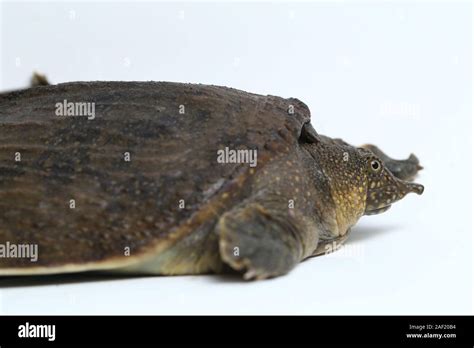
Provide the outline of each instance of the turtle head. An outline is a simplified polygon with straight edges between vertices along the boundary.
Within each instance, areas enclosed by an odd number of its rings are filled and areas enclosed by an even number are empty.
[[[319,135],[316,143],[309,144],[307,148],[311,156],[310,169],[316,164],[316,185],[321,197],[324,197],[333,204],[326,202],[319,203],[322,207],[331,205],[334,209],[332,214],[328,214],[337,223],[337,235],[343,235],[364,215],[371,215],[381,213],[389,209],[392,204],[401,199],[410,192],[421,194],[424,186],[402,180],[397,177],[390,170],[379,157],[368,149],[354,147],[342,140]]]
[[[366,195],[365,215],[372,215],[382,213],[388,210],[394,202],[402,199],[406,195],[411,192],[421,195],[425,189],[422,185],[402,180],[394,176],[391,171],[387,169],[382,161],[376,156],[371,153],[365,155],[366,159],[367,197]]]

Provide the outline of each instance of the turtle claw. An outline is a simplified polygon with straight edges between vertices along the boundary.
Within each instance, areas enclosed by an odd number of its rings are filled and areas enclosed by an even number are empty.
[[[256,274],[254,270],[250,270],[246,272],[243,276],[244,280],[252,280],[256,275]]]
[[[268,276],[263,275],[265,274],[259,274],[255,269],[251,269],[246,272],[245,272],[243,276],[244,280],[248,281],[255,280],[262,280],[268,278]]]
[[[417,172],[425,168],[419,164],[419,160],[412,152],[409,157],[406,161],[412,163],[416,165]]]
[[[268,279],[273,278],[279,275],[280,274],[273,274],[266,271],[262,269],[248,268],[246,272],[244,273],[243,274],[243,279],[247,281],[252,281]]]
[[[424,167],[419,164],[418,158],[414,154],[410,154],[407,160],[394,160],[387,156],[385,160],[383,160],[388,169],[398,178],[404,180],[408,181],[412,181],[418,173]]]

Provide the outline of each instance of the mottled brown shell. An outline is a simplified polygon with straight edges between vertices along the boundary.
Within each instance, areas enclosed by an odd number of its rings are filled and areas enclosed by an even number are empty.
[[[37,244],[40,256],[36,264],[24,259],[0,259],[0,274],[20,274],[34,268],[44,273],[54,273],[66,267],[68,271],[111,268],[126,265],[152,251],[157,253],[157,245],[165,247],[193,233],[200,226],[213,220],[245,195],[245,182],[250,170],[249,164],[217,164],[217,150],[225,147],[258,149],[258,168],[281,151],[289,151],[300,135],[303,124],[309,122],[310,114],[306,106],[298,100],[252,94],[225,87],[159,82],[79,82],[32,88],[0,95],[0,242]],[[55,104],[62,101],[95,103],[96,118],[56,116]],[[132,257],[124,256],[124,248],[130,248]],[[123,160],[126,152],[130,153],[130,162]],[[21,161],[15,161],[15,153],[21,153]],[[75,201],[75,208],[71,210],[70,201]],[[180,203],[185,202],[185,208],[180,210]]]

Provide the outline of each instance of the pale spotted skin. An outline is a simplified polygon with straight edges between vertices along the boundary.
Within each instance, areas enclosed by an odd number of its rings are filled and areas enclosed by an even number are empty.
[[[380,213],[388,210],[393,203],[403,198],[407,194],[411,192],[422,194],[425,188],[421,185],[399,180],[392,172],[385,167],[381,159],[374,155],[369,155],[368,160],[369,168],[370,166],[368,181],[369,182],[366,203],[366,215],[371,215]],[[404,162],[410,162],[410,157],[409,159]],[[406,165],[410,166],[411,162]],[[402,164],[398,164],[399,168]]]

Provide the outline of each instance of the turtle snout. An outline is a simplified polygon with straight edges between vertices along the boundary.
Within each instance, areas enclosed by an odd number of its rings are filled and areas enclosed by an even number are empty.
[[[408,192],[413,192],[419,195],[421,195],[424,191],[424,186],[420,184],[413,183],[409,183],[407,184]]]
[[[401,198],[407,194],[412,192],[417,194],[420,195],[424,192],[424,186],[419,184],[410,182],[400,181],[399,186],[401,195],[400,199]]]

